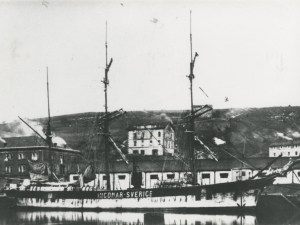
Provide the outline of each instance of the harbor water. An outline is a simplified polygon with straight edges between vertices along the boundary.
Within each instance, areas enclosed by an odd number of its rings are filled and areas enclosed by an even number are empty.
[[[8,198],[4,197],[0,198],[0,225],[13,225],[24,224],[43,225],[41,224],[54,225],[87,224],[96,225],[171,225],[247,225],[300,224],[300,208],[280,195],[266,196],[262,195],[260,199],[259,203],[255,211],[247,212],[226,212],[219,211],[215,213],[205,213],[188,211],[163,211],[159,210],[151,211],[125,211],[121,212],[99,211],[76,211],[44,210],[38,210],[12,207],[12,203]]]
[[[99,211],[101,212],[91,211],[69,211],[47,210],[39,210],[16,208],[10,208],[1,204],[0,219],[0,225],[17,225],[22,224],[27,225],[31,224],[36,225],[68,225],[75,224],[108,225],[241,225],[294,224],[300,224],[300,210],[291,210],[283,207],[278,210],[271,205],[265,209],[261,208],[257,211],[248,213],[235,212],[227,214],[221,212],[209,214],[204,213],[172,211],[172,212],[158,210],[149,212],[143,211],[119,212]]]
[[[297,214],[285,220],[275,219],[271,217],[267,218],[261,218],[256,215],[224,215],[192,214],[186,213],[184,214],[178,213],[141,212],[101,212],[57,211],[19,211],[11,210],[6,213],[1,213],[0,222],[1,225],[33,224],[39,225],[43,224],[68,225],[73,224],[122,225],[179,225],[246,225],[269,224],[299,224],[300,218]]]

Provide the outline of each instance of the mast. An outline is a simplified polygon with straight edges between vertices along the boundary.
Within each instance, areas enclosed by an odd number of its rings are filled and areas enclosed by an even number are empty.
[[[193,80],[195,77],[193,72],[195,60],[198,55],[196,51],[195,55],[193,59],[192,44],[192,40],[191,21],[191,10],[190,12],[190,40],[191,56],[190,69],[190,73],[187,77],[189,78],[190,82],[190,87],[191,105],[190,124],[189,132],[190,136],[190,140],[189,141],[190,145],[189,147],[191,158],[191,166],[193,177],[192,183],[195,185],[197,184],[196,163],[195,162],[194,140],[195,130],[194,123],[194,119],[195,115],[193,105]]]
[[[108,75],[109,69],[113,61],[111,57],[111,59],[109,65],[107,62],[107,21],[106,24],[106,39],[105,43],[106,53],[106,62],[105,75],[103,83],[104,83],[105,101],[105,111],[104,122],[104,126],[105,150],[105,162],[106,174],[107,186],[107,190],[109,190],[111,189],[110,184],[109,167],[109,163],[108,159],[109,153],[108,138],[110,134],[109,133],[109,122],[108,115],[107,96],[107,86],[109,83],[108,79]]]
[[[49,160],[49,168],[51,172],[50,176],[50,180],[52,177],[52,167],[53,169],[52,162],[52,154],[51,150],[52,144],[52,138],[51,125],[50,108],[49,91],[48,73],[48,66],[47,68],[47,92],[48,108],[48,121],[47,125],[46,138],[49,148],[48,152]]]

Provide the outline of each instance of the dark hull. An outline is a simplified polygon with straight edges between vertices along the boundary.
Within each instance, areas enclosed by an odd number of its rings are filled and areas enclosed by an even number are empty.
[[[273,183],[274,178],[270,177],[260,179],[217,184],[201,186],[195,186],[171,188],[139,189],[134,189],[107,191],[95,190],[91,188],[68,190],[63,190],[54,187],[44,188],[35,186],[27,190],[4,190],[8,197],[15,199],[17,206],[23,207],[46,208],[52,209],[54,208],[83,210],[87,209],[102,210],[142,210],[153,209],[158,210],[162,209],[166,210],[199,209],[203,211],[207,210],[212,211],[229,210],[229,211],[241,208],[247,208],[251,210],[255,208],[260,194],[263,188]]]

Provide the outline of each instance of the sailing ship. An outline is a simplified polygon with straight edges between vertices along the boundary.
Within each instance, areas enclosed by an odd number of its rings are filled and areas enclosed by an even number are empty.
[[[105,76],[103,81],[104,85],[105,99],[105,114],[102,118],[102,126],[101,133],[104,137],[107,185],[105,190],[98,187],[86,187],[84,184],[96,178],[92,176],[93,169],[91,165],[88,166],[85,172],[80,175],[79,181],[69,182],[51,182],[51,176],[56,176],[51,170],[52,164],[41,164],[31,172],[42,172],[44,176],[47,174],[49,179],[24,180],[21,186],[6,184],[4,191],[8,197],[13,199],[18,207],[46,208],[76,210],[90,209],[91,210],[133,210],[142,209],[146,210],[169,209],[182,209],[213,210],[220,209],[224,210],[233,209],[254,209],[257,204],[260,195],[265,187],[272,184],[276,177],[285,176],[287,172],[291,170],[294,165],[300,163],[300,159],[294,160],[290,160],[285,166],[280,169],[269,171],[268,175],[264,176],[260,176],[266,168],[271,165],[268,165],[251,178],[247,180],[239,180],[231,182],[206,185],[199,185],[197,179],[197,170],[195,162],[195,154],[194,141],[199,140],[195,136],[195,132],[194,121],[198,114],[198,110],[195,110],[193,102],[193,80],[195,77],[193,71],[196,58],[199,54],[192,55],[192,34],[190,34],[191,51],[190,74],[187,76],[190,83],[190,93],[191,109],[188,118],[190,124],[186,133],[189,137],[191,161],[191,167],[190,171],[192,176],[180,181],[162,181],[154,188],[142,188],[142,173],[138,168],[137,162],[133,159],[133,169],[131,173],[131,183],[133,187],[125,190],[111,190],[110,183],[108,155],[109,153],[109,144],[112,143],[119,152],[126,163],[129,163],[125,156],[113,141],[109,132],[109,124],[110,120],[122,114],[124,111],[119,111],[108,113],[107,95],[108,77],[108,73],[113,60],[107,61],[107,40],[105,44],[106,52],[106,61]],[[49,120],[46,135],[46,140],[49,145],[49,153],[51,153],[52,146],[50,118],[49,112]]]

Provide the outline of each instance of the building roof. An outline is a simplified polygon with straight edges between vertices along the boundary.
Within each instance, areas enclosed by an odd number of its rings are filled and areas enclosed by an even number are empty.
[[[189,166],[178,160],[166,160],[168,161],[161,160],[156,161],[138,161],[137,164],[139,168],[142,172],[162,172],[163,167],[165,172],[183,172],[189,170]],[[196,162],[197,171],[228,171],[235,168],[241,168],[241,162],[236,159],[224,159],[217,161],[210,159],[204,159],[198,160]],[[264,158],[248,158],[243,161],[247,164],[243,167],[247,169],[258,170],[263,168],[275,158],[266,157]],[[110,165],[110,170],[114,173],[128,173],[132,172],[132,160],[127,165],[124,161],[120,161]],[[289,162],[289,158],[279,158],[271,167],[274,169],[281,168]],[[96,173],[105,173],[105,166],[103,162],[102,164],[98,165],[96,169]],[[300,169],[300,163],[293,168]],[[71,173],[75,173],[78,171],[68,171]]]
[[[146,124],[145,126],[143,125],[133,125],[128,127],[127,129],[128,131],[141,130],[148,130],[146,129],[152,130],[165,129],[169,124],[173,129],[174,131],[174,128],[171,122],[160,122],[158,123]],[[147,128],[144,127],[146,126]]]
[[[36,136],[25,136],[23,137],[15,137],[3,138],[6,142],[6,147],[20,147],[37,146],[45,146],[45,143],[40,137]]]
[[[300,145],[300,141],[296,140],[298,141],[288,141],[273,143],[269,145],[269,147],[273,147],[284,146],[291,146]]]
[[[6,141],[6,145],[0,146],[0,152],[8,152],[21,151],[48,150],[48,148],[49,148],[45,142],[39,137],[35,136],[27,136],[23,137],[18,137],[2,138]],[[81,152],[78,150],[74,150],[69,147],[64,148],[57,146],[54,146],[51,148],[53,151],[77,154]]]

